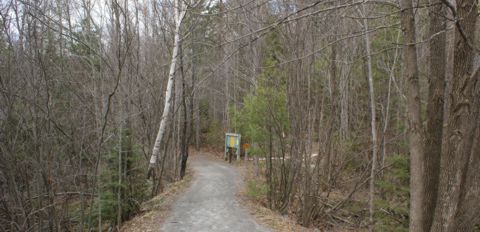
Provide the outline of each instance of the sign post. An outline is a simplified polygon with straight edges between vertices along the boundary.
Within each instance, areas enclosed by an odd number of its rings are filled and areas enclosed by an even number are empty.
[[[241,136],[240,134],[232,133],[226,133],[225,136],[225,145],[224,158],[227,158],[228,148],[232,148],[234,151],[237,157],[237,160],[241,159],[240,158],[240,144]]]
[[[245,161],[248,161],[248,152],[250,145],[248,143],[244,143],[246,144],[243,144],[243,146],[245,153]]]

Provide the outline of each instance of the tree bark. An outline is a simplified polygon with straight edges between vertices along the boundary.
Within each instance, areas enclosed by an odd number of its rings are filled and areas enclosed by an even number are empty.
[[[188,144],[189,140],[189,136],[187,136],[188,118],[187,113],[186,94],[186,90],[185,77],[183,63],[183,53],[181,43],[179,47],[180,53],[180,65],[181,75],[182,87],[181,85],[182,90],[182,94],[181,98],[182,110],[181,108],[183,119],[181,127],[181,134],[180,139],[181,137],[180,146],[181,146],[180,151],[181,155],[180,172],[180,178],[181,180],[185,176],[188,157],[189,155]]]
[[[428,120],[426,126],[425,145],[424,181],[423,186],[425,193],[424,197],[423,215],[423,227],[422,231],[428,231],[431,226],[437,197],[438,181],[442,143],[444,105],[446,54],[446,33],[442,32],[446,30],[445,7],[440,0],[431,0],[432,7],[429,14],[430,20],[430,26],[429,33],[431,37],[429,46],[430,54],[430,64],[429,91],[427,103],[427,116]]]
[[[372,162],[370,174],[369,187],[369,219],[372,226],[373,224],[374,205],[375,185],[375,174],[377,163],[377,156],[378,144],[377,140],[376,119],[376,110],[374,89],[371,54],[370,41],[368,30],[369,30],[368,23],[365,6],[365,2],[362,6],[363,13],[362,11],[364,33],[365,33],[364,37],[366,53],[367,64],[369,93],[370,99],[371,121],[372,148]],[[370,229],[373,230],[373,228]]]
[[[175,0],[174,3],[175,27],[174,36],[174,44],[167,85],[164,108],[159,128],[150,159],[149,167],[147,177],[148,178],[153,175],[153,171],[157,162],[157,157],[159,156],[161,143],[164,136],[170,110],[173,88],[173,84],[175,75],[177,58],[180,42],[180,31],[183,19],[186,13],[186,9],[185,9],[179,4],[179,0]]]
[[[478,70],[473,71],[474,50],[471,46],[474,38],[475,25],[477,18],[477,0],[457,0],[456,20],[457,18],[455,37],[454,68],[451,93],[449,94],[450,102],[447,125],[444,134],[444,145],[442,152],[439,181],[437,201],[431,231],[459,231],[459,223],[473,227],[474,221],[465,220],[466,216],[464,212],[468,212],[473,205],[465,205],[464,199],[471,188],[476,186],[468,186],[469,174],[473,165],[472,161],[479,153],[475,154],[474,144],[479,142],[475,135],[479,111],[478,98],[480,96],[478,92]]]
[[[408,134],[410,158],[410,187],[411,191],[410,196],[410,223],[409,227],[411,232],[421,231],[423,223],[423,200],[424,196],[423,185],[423,178],[424,148],[421,117],[421,106],[419,88],[418,72],[416,46],[415,25],[414,13],[413,9],[412,0],[400,0],[401,14],[401,24],[404,37],[404,44],[403,55],[404,62],[403,77],[406,81],[407,97],[407,106]]]

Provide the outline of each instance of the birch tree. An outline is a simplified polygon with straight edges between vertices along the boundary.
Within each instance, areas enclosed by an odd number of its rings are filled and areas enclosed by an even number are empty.
[[[159,155],[162,142],[163,138],[165,134],[166,126],[168,122],[168,117],[170,113],[172,95],[173,89],[173,85],[175,76],[177,59],[179,51],[181,40],[180,29],[181,31],[182,22],[185,16],[187,10],[183,3],[182,5],[179,0],[174,0],[174,4],[173,6],[175,26],[174,33],[174,42],[171,61],[170,66],[168,77],[167,86],[165,93],[165,100],[164,107],[159,129],[156,137],[151,156],[148,171],[147,178],[150,178],[152,175]]]

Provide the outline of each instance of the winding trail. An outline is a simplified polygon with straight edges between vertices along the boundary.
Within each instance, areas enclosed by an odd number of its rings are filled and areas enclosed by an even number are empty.
[[[242,182],[237,170],[232,166],[226,163],[212,160],[202,155],[190,158],[190,168],[193,168],[195,177],[191,186],[177,201],[172,208],[172,215],[165,222],[162,227],[162,231],[167,232],[237,232],[253,232],[257,231],[262,232],[270,231],[257,224],[253,218],[240,204],[236,199],[235,195],[239,188]]]

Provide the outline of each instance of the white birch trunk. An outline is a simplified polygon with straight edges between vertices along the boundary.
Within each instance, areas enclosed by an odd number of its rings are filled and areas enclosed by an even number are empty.
[[[175,30],[174,33],[174,45],[173,49],[171,62],[168,79],[166,91],[164,108],[161,120],[159,129],[154,145],[149,165],[149,175],[156,164],[160,151],[160,147],[165,133],[166,127],[168,120],[168,116],[170,112],[170,108],[173,89],[173,85],[175,74],[178,53],[180,42],[180,31],[182,22],[184,17],[186,13],[186,9],[185,9],[179,4],[179,0],[175,0],[174,3]]]

